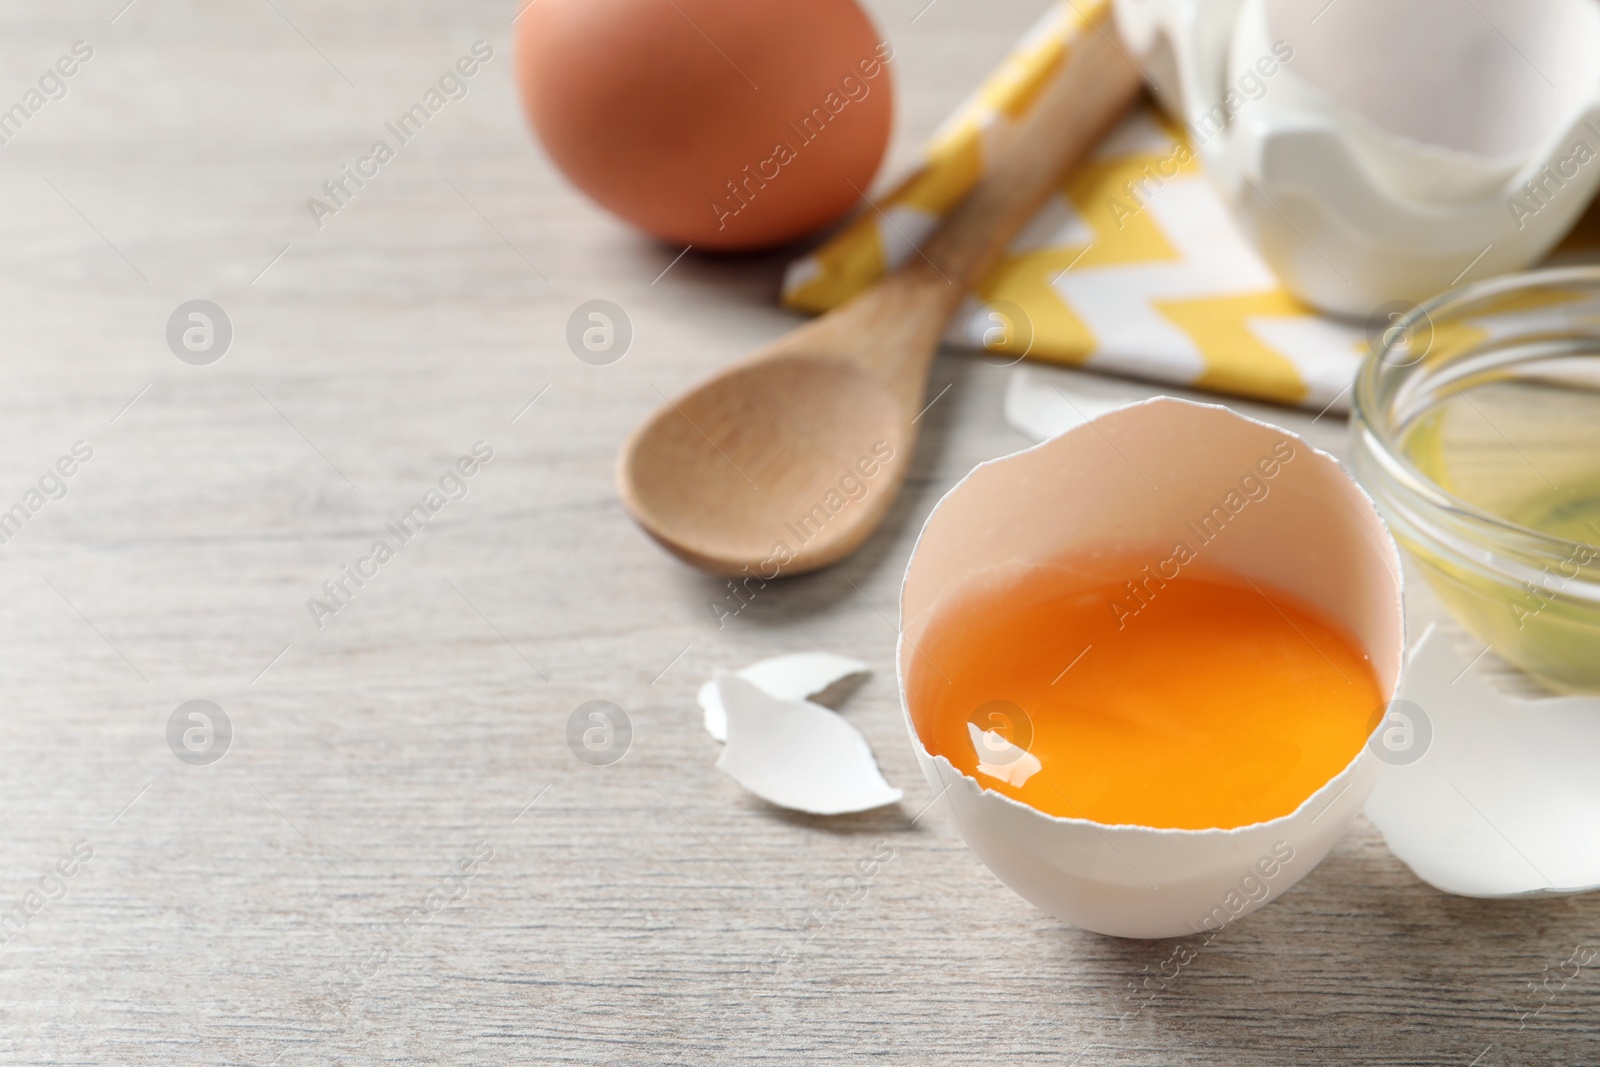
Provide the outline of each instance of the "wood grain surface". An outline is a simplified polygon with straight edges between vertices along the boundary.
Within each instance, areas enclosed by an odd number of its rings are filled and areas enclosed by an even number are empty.
[[[1446,897],[1415,880],[1363,822],[1285,898],[1205,943],[1115,941],[1071,929],[1029,907],[984,870],[917,773],[891,678],[897,587],[916,530],[938,496],[976,463],[1026,444],[1000,418],[1007,369],[961,353],[938,357],[913,474],[878,538],[840,567],[770,587],[734,614],[724,586],[673,561],[627,521],[611,488],[616,445],[659,402],[794,324],[774,303],[784,256],[703,258],[638,239],[568,189],[529,140],[511,85],[510,3],[347,0],[7,0],[0,8],[0,108],[20,99],[80,40],[94,53],[0,150],[0,511],[22,502],[77,441],[93,451],[0,549],[0,813],[0,1062],[132,1064],[514,1063],[1587,1064],[1600,1061],[1600,979],[1588,970],[1538,998],[1528,991],[1600,934],[1595,898],[1493,903]],[[769,809],[717,773],[693,694],[712,670],[807,647],[862,655],[877,673],[844,707],[908,797],[901,807],[825,821]],[[900,110],[889,175],[1038,15],[1040,1],[878,0],[868,5],[895,51]],[[494,55],[442,111],[319,229],[305,204],[481,39]],[[481,440],[494,456],[321,625],[306,607]],[[604,367],[580,362],[565,343],[568,315],[590,298],[620,304],[635,332],[626,356]],[[588,700],[615,701],[632,722],[631,747],[608,767],[582,764],[567,745],[569,716]],[[168,350],[168,316],[195,298],[223,307],[234,337],[219,362],[190,366]],[[214,701],[233,727],[227,754],[209,766],[180,762],[168,744],[168,720],[189,700]],[[1342,448],[1342,423],[1272,411],[1321,445]],[[1144,386],[1068,376],[1107,395],[1148,396]],[[879,857],[868,887],[839,888],[870,857]]]

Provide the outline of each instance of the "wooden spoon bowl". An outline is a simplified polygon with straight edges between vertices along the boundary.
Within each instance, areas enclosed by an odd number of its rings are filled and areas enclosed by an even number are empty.
[[[739,574],[745,567],[764,578],[822,567],[853,551],[878,523],[904,477],[902,457],[910,454],[900,407],[893,393],[863,368],[846,360],[791,354],[728,369],[684,397],[657,410],[633,435],[624,450],[630,473],[623,490],[631,512],[655,539],[692,565],[719,574]]]

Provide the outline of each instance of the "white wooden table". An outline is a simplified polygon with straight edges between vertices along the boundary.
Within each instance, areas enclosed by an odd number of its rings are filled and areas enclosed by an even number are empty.
[[[1520,1030],[1529,984],[1600,933],[1600,900],[1482,903],[1443,896],[1415,880],[1362,822],[1296,890],[1220,936],[1172,978],[1173,943],[1121,942],[1075,931],[1033,910],[986,872],[936,804],[912,762],[892,682],[895,594],[913,536],[935,499],[975,463],[1027,443],[1001,422],[1005,370],[960,353],[940,357],[914,476],[881,535],[842,567],[770,588],[720,629],[710,607],[722,585],[672,562],[629,523],[611,491],[615,446],[649,408],[792,322],[774,303],[783,256],[684,260],[628,232],[567,188],[528,137],[510,80],[510,3],[469,1],[10,0],[0,7],[0,107],[10,106],[81,39],[94,53],[0,150],[0,511],[21,502],[27,519],[1,549],[0,1062],[113,1064],[528,1063],[1578,1064],[1600,1061],[1600,980],[1586,972]],[[862,654],[878,672],[846,707],[908,798],[901,807],[826,821],[768,809],[717,773],[693,694],[712,669],[806,647]],[[1041,1],[875,0],[872,13],[895,47],[900,106],[889,176],[1038,13]],[[319,230],[304,205],[478,39],[495,50],[464,100],[453,102]],[[466,486],[317,628],[306,605],[377,539],[479,440],[494,451]],[[626,358],[606,367],[580,363],[563,342],[567,315],[593,297],[625,307],[636,333]],[[610,767],[580,764],[565,740],[572,709],[594,698],[617,702],[632,720],[632,748]],[[167,318],[195,298],[219,304],[234,330],[223,359],[191,366],[168,350]],[[168,745],[168,719],[189,700],[214,701],[232,726],[225,757],[206,766],[181,761]],[[823,903],[861,858],[890,850],[867,894],[837,911]],[[1337,449],[1342,424],[1274,411],[1285,424]],[[93,456],[27,503],[49,467],[81,441]],[[1153,999],[1135,991],[1160,972],[1170,978]]]

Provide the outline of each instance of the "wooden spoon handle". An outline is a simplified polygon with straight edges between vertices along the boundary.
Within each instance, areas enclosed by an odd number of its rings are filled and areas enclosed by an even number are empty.
[[[1122,49],[1110,17],[1109,3],[1098,7],[1038,91],[1038,95],[1020,122],[1001,127],[985,146],[985,173],[932,237],[899,269],[932,289],[937,282],[945,292],[950,313],[993,263],[1063,176],[1127,108],[1141,87],[1141,76]]]

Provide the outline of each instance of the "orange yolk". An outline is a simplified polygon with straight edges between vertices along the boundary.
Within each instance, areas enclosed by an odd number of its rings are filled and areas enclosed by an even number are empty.
[[[1350,763],[1364,743],[1383,703],[1374,669],[1351,635],[1307,604],[1276,588],[1217,571],[1196,574],[1191,568],[1158,588],[1146,583],[1136,598],[1126,581],[1088,577],[1066,567],[1034,570],[1022,580],[970,594],[939,614],[916,649],[909,672],[912,715],[928,749],[986,786],[1049,814],[1160,828],[1232,828],[1287,815]],[[1139,563],[1097,565],[1094,574],[1138,575]]]

